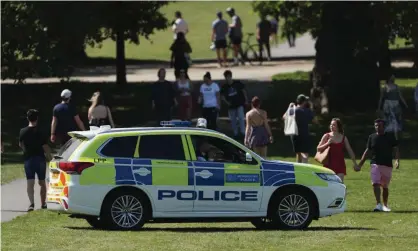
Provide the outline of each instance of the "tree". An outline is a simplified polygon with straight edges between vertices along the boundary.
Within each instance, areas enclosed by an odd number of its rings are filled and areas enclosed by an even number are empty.
[[[103,40],[98,24],[93,17],[94,5],[90,2],[2,2],[2,65],[6,67],[2,71],[2,79],[10,77],[22,82],[26,78],[34,75],[47,76],[55,76],[67,78],[72,74],[73,66],[79,63],[83,58],[86,43],[91,43]]]
[[[397,37],[401,37],[410,40],[417,34],[418,14],[418,4],[414,2],[296,2],[281,1],[273,3],[259,2],[252,3],[255,11],[277,11],[288,17],[285,26],[289,26],[298,33],[309,31],[316,40],[315,72],[319,79],[327,79],[329,100],[334,109],[342,111],[349,107],[346,105],[350,103],[350,108],[361,107],[369,102],[374,102],[378,95],[379,79],[385,78],[391,69],[391,63],[389,49],[389,43]],[[274,10],[270,8],[279,8]]]
[[[96,16],[103,28],[104,37],[116,41],[116,55],[117,77],[117,83],[122,84],[126,83],[125,45],[124,42],[128,41],[136,44],[140,44],[139,36],[143,36],[145,39],[149,39],[149,36],[154,33],[154,30],[159,30],[166,29],[168,25],[168,21],[160,11],[160,8],[168,4],[168,1],[139,1],[137,2],[100,2],[95,3],[97,8]]]
[[[117,83],[126,83],[125,53],[124,44],[126,40],[139,45],[139,35],[148,39],[155,29],[165,29],[169,23],[159,9],[168,3],[164,1],[144,2],[23,2],[5,2],[1,2],[2,26],[2,78],[13,78],[21,82],[26,78],[34,75],[49,76],[57,76],[61,78],[69,78],[75,66],[83,62],[85,58],[84,50],[87,44],[91,46],[102,43],[106,39],[110,38],[116,41],[117,51]]]

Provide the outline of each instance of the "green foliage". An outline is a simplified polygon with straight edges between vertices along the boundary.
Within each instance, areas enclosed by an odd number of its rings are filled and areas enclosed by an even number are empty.
[[[2,28],[2,79],[12,78],[22,83],[25,78],[38,75],[43,77],[56,76],[67,79],[72,73],[73,67],[81,62],[86,56],[84,52],[86,45],[93,46],[101,43],[107,38],[116,39],[116,29],[122,30],[123,39],[139,44],[139,36],[147,37],[157,29],[163,29],[167,27],[168,21],[158,9],[168,3],[166,1],[150,2],[24,2],[1,2],[2,8],[1,12]]]

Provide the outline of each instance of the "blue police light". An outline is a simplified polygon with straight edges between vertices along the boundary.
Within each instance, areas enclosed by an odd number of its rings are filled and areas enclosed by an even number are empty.
[[[174,120],[170,121],[161,121],[160,124],[161,126],[166,127],[189,127],[193,124],[189,121],[183,121],[177,120]]]

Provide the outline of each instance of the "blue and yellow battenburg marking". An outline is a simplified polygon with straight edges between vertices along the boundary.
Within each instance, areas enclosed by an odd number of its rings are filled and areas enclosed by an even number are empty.
[[[188,186],[194,185],[201,186],[279,186],[287,184],[294,184],[296,181],[293,164],[281,163],[263,162],[261,168],[257,165],[231,164],[227,164],[212,162],[173,161],[141,159],[114,159],[114,163],[116,171],[115,176],[115,185],[143,185]]]

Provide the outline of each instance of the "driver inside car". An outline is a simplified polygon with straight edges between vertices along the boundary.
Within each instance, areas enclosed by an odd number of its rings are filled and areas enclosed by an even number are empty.
[[[218,155],[218,154],[222,154],[222,151],[221,151],[214,146],[210,144],[205,140],[198,142],[198,148],[199,150],[197,154],[197,160],[200,161],[210,161],[212,162],[216,160]]]

